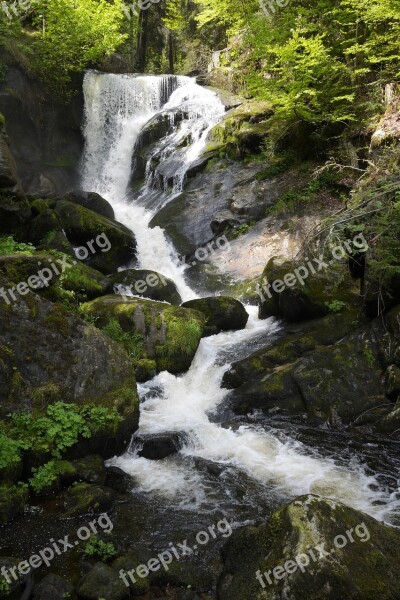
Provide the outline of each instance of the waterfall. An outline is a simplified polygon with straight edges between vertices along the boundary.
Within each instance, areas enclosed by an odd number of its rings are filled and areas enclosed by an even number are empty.
[[[204,147],[207,134],[224,112],[224,107],[216,94],[197,85],[193,78],[171,75],[147,76],[106,74],[90,71],[85,75],[83,87],[85,102],[85,121],[84,125],[85,147],[82,168],[82,186],[84,190],[97,192],[113,204],[117,220],[124,223],[134,231],[137,239],[139,268],[154,270],[174,280],[183,299],[188,300],[197,296],[185,283],[184,271],[187,267],[181,264],[176,251],[166,239],[161,228],[148,229],[153,213],[146,208],[146,199],[151,199],[154,194],[150,177],[134,203],[129,202],[128,184],[130,179],[133,154],[140,134],[146,124],[155,116],[162,113],[170,114],[179,109],[186,117],[179,127],[163,141],[163,160],[174,158],[176,164],[173,194],[177,194],[181,190],[187,170],[192,161],[197,159]],[[191,143],[183,149],[179,148],[182,139],[190,136]]]
[[[211,418],[229,392],[221,387],[222,378],[233,357],[250,342],[263,335],[264,341],[280,327],[274,320],[259,321],[255,307],[248,307],[250,318],[245,330],[220,334],[202,340],[193,364],[187,373],[177,377],[165,372],[138,388],[143,401],[139,433],[183,432],[186,440],[180,454],[163,461],[150,461],[129,452],[108,462],[121,468],[135,477],[138,487],[144,492],[158,494],[178,503],[183,507],[200,510],[208,493],[193,462],[184,462],[180,458],[197,458],[224,464],[243,472],[267,488],[273,488],[282,501],[300,494],[315,493],[341,501],[381,519],[388,519],[399,506],[399,501],[356,461],[347,466],[308,447],[284,433],[251,425],[243,425],[235,429],[222,427]],[[149,223],[154,213],[148,207],[153,194],[162,194],[164,204],[181,190],[190,164],[198,158],[205,146],[208,131],[220,118],[225,109],[215,93],[200,87],[189,77],[118,75],[87,72],[84,82],[85,110],[85,151],[82,168],[84,189],[100,193],[113,205],[117,219],[133,230],[138,242],[139,267],[158,271],[174,280],[183,298],[192,298],[196,295],[185,282],[185,267],[181,266],[176,253],[160,228],[149,229]],[[147,168],[147,182],[134,198],[128,191],[133,156],[140,133],[149,120],[161,113],[173,115],[178,109],[185,117],[153,150],[173,171],[173,190],[155,190],[154,172]]]

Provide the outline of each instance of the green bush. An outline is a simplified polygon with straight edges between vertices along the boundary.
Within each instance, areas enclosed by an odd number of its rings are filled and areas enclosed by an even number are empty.
[[[36,249],[32,244],[28,243],[28,244],[16,242],[12,236],[0,236],[0,255],[9,254],[19,253],[23,253],[31,255]]]
[[[115,319],[111,319],[103,329],[101,330],[112,339],[123,346],[131,359],[138,360],[143,356],[144,348],[143,338],[140,334],[124,332],[119,322]]]

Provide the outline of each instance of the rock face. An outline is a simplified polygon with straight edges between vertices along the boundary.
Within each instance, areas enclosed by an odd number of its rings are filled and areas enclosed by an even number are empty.
[[[81,132],[81,125],[83,114],[83,97],[81,92],[77,93],[67,105],[59,103],[53,98],[48,98],[44,93],[43,86],[28,76],[17,66],[9,66],[4,77],[0,83],[0,111],[6,119],[10,148],[15,160],[17,173],[26,193],[41,197],[58,195],[77,186],[79,182],[79,165],[83,148],[83,140]],[[7,56],[2,56],[5,63],[9,62]]]
[[[4,120],[3,116],[0,113],[0,190],[15,192],[22,192],[17,173],[15,161],[9,147],[8,139],[6,134]]]
[[[134,371],[131,362],[123,348],[93,327],[88,325],[67,311],[60,305],[55,305],[30,292],[22,297],[17,295],[17,301],[7,304],[0,299],[0,351],[1,355],[0,388],[1,418],[5,418],[10,412],[35,409],[60,400],[77,404],[92,403],[111,407],[115,406],[123,419],[120,429],[116,434],[114,448],[123,449],[132,431],[136,429],[138,421],[138,401]],[[2,285],[7,288],[7,283],[2,280]]]
[[[115,330],[115,323],[120,327],[118,336],[123,338],[133,359],[138,362],[151,360],[158,371],[166,370],[172,373],[180,373],[188,369],[197,350],[204,328],[204,318],[201,312],[194,310],[172,306],[148,300],[143,300],[134,298],[123,301],[118,297],[112,296],[104,296],[82,306],[84,313],[95,318],[97,327]]]
[[[356,311],[340,315],[331,315],[323,319],[299,325],[282,340],[233,365],[233,369],[224,378],[225,385],[236,388],[231,397],[234,410],[243,415],[255,408],[271,413],[294,414],[304,413],[335,425],[353,422],[357,425],[373,422],[378,428],[395,430],[398,417],[398,407],[394,403],[397,398],[397,385],[393,379],[394,367],[399,364],[398,353],[400,343],[399,306],[388,313],[384,322],[380,318],[366,324]],[[390,391],[390,396],[385,398],[384,373],[389,366],[386,391]]]
[[[386,112],[381,122],[371,138],[371,148],[377,148],[386,145],[399,143],[400,135],[400,97],[396,97],[388,107]]]
[[[182,300],[175,284],[173,281],[156,272],[142,269],[141,270],[127,269],[116,274],[109,278],[110,283],[113,289],[114,293],[122,295],[128,291],[131,294],[145,297],[157,301],[163,301],[175,305],[180,305]]]
[[[225,296],[211,297],[192,300],[184,303],[182,307],[194,309],[203,313],[206,318],[206,334],[212,335],[221,331],[237,330],[245,328],[249,317],[243,305],[237,300],[233,298]]]
[[[275,600],[279,598],[289,598],[295,600],[336,600],[345,598],[349,600],[397,600],[400,581],[398,565],[400,557],[400,536],[397,530],[381,524],[370,517],[339,503],[313,495],[300,497],[277,510],[268,522],[258,527],[247,527],[236,532],[223,549],[224,567],[218,588],[218,600]]]

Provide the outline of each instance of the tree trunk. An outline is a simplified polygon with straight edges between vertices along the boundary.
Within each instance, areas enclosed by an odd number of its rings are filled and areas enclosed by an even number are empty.
[[[139,17],[137,40],[136,53],[135,70],[141,73],[145,71],[147,60],[148,27],[148,10],[141,10]]]
[[[168,35],[168,52],[169,68],[169,72],[170,74],[174,74],[174,41],[173,32],[169,30]]]

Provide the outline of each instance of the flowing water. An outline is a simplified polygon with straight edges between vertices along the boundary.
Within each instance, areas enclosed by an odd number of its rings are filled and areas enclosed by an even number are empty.
[[[394,522],[400,508],[398,481],[389,476],[394,463],[390,448],[384,449],[388,460],[372,469],[370,463],[380,444],[371,441],[369,451],[366,444],[360,444],[359,451],[352,451],[352,440],[345,433],[318,432],[319,445],[305,424],[252,418],[224,425],[221,409],[229,392],[221,387],[222,378],[230,363],[271,342],[280,330],[280,324],[272,319],[259,321],[254,307],[248,307],[249,321],[244,331],[224,333],[202,340],[190,370],[178,378],[164,371],[138,389],[142,400],[140,433],[182,432],[186,440],[180,453],[162,461],[151,461],[138,457],[134,447],[123,456],[108,462],[135,477],[135,490],[165,500],[181,510],[210,511],[228,498],[233,505],[241,504],[237,492],[240,481],[254,482],[253,493],[279,503],[304,493],[313,493],[334,498],[383,520]],[[184,300],[197,297],[185,280],[185,267],[180,264],[177,254],[160,228],[148,228],[155,211],[182,190],[189,165],[201,155],[209,129],[222,117],[225,108],[214,93],[198,86],[193,79],[187,77],[116,75],[88,72],[84,80],[86,145],[83,166],[83,189],[100,193],[113,205],[117,219],[132,229],[137,237],[139,268],[153,269],[174,280]],[[178,112],[184,119],[154,147],[154,151],[161,159],[159,170],[152,165],[151,156],[146,170],[147,182],[136,195],[128,190],[136,144],[147,122],[158,115],[167,114],[173,123]],[[213,479],[203,465],[217,464],[223,476]],[[172,172],[172,186],[167,182]]]

